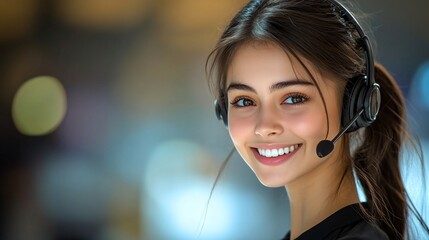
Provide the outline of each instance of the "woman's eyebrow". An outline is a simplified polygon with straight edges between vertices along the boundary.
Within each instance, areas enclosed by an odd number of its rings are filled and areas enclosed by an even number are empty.
[[[232,82],[233,83],[230,83],[227,89],[227,93],[228,92],[231,90],[241,90],[250,91],[256,93],[256,90],[253,88],[245,84]]]
[[[271,92],[288,87],[297,85],[314,86],[314,83],[310,81],[304,80],[292,79],[294,80],[290,80],[278,82],[274,84],[269,88]],[[256,93],[255,89],[245,84],[241,83],[231,82],[233,83],[230,83],[227,89],[227,92],[231,90],[241,90],[250,91]]]
[[[304,80],[292,79],[294,80],[283,81],[273,84],[270,88],[270,92],[291,86],[298,85],[310,86],[314,86],[314,83],[310,81]]]

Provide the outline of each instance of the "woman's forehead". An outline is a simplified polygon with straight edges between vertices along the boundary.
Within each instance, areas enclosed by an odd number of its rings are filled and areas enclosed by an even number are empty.
[[[268,42],[263,42],[255,41],[242,44],[235,52],[227,69],[227,82],[233,81],[239,81],[249,79],[271,76],[280,78],[311,79],[310,73],[317,82],[320,78],[320,74],[317,68],[308,60],[298,55],[299,59],[296,58],[292,53],[276,44]]]

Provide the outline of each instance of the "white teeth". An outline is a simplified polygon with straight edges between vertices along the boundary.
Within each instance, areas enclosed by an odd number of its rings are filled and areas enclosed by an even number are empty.
[[[276,149],[272,149],[274,150],[271,150],[272,157],[276,157],[280,154],[278,154],[278,150]]]
[[[294,152],[299,146],[298,144],[292,146],[278,149],[258,149],[259,154],[266,157],[275,157]]]
[[[289,148],[285,147],[287,148],[284,148],[285,154],[288,154],[289,152]]]

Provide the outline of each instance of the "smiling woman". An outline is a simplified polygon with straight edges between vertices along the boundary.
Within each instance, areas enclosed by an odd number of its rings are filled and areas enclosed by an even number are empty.
[[[213,84],[217,99],[215,105],[218,118],[224,122],[237,151],[263,185],[270,187],[285,186],[289,197],[291,213],[291,227],[284,239],[337,239],[341,238],[376,239],[403,239],[409,236],[408,213],[414,213],[428,235],[429,229],[409,199],[401,177],[400,164],[400,154],[405,144],[413,141],[406,132],[405,109],[403,97],[394,79],[380,64],[374,62],[370,41],[351,12],[335,0],[310,0],[306,1],[284,0],[255,0],[249,2],[230,22],[208,59],[207,66],[209,77],[215,77]],[[360,202],[356,183],[362,186],[366,202]]]

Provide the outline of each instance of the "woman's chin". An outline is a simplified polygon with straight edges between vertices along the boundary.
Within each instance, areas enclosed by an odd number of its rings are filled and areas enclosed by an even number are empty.
[[[261,184],[265,186],[266,187],[272,188],[283,187],[287,184],[288,180],[283,177],[284,178],[276,178],[272,176],[258,176],[257,174],[257,177]]]

